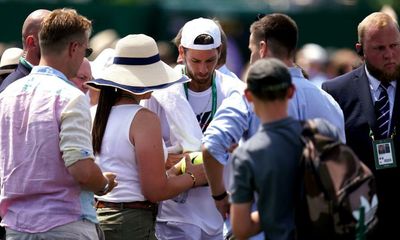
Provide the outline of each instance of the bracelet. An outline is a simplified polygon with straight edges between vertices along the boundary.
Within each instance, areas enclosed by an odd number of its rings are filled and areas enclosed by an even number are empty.
[[[217,201],[223,200],[227,195],[228,195],[226,191],[225,190],[222,194],[218,195],[212,195],[212,198]]]
[[[196,179],[193,173],[191,172],[187,172],[189,171],[185,172],[186,173],[192,178],[193,183],[192,187],[195,187],[196,181]]]

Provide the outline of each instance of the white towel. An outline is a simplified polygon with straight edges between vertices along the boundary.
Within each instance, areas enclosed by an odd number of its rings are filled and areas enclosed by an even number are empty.
[[[167,121],[169,125],[170,139],[164,139],[165,141],[170,143],[172,145],[168,149],[168,153],[176,153],[185,152],[200,151],[201,147],[201,139],[203,135],[196,117],[190,105],[185,96],[184,89],[182,84],[176,84],[164,89],[157,90],[152,93],[152,99],[142,102],[143,106],[147,107],[151,110],[157,113],[164,112]],[[163,109],[163,111],[157,110],[157,105]],[[163,116],[158,116],[162,119],[163,119]]]

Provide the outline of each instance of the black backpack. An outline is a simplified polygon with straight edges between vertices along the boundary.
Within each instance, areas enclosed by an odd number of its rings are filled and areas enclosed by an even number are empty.
[[[300,200],[296,209],[296,215],[297,233],[298,239],[363,239],[374,230],[377,222],[376,212],[378,203],[374,176],[368,167],[360,161],[351,148],[344,144],[318,133],[315,120],[308,120],[303,123],[302,139],[304,146],[300,168]]]

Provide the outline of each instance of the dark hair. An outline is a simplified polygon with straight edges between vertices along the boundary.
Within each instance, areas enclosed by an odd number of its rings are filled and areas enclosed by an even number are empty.
[[[213,37],[207,34],[201,34],[195,38],[194,43],[194,44],[203,45],[207,45],[215,43]],[[221,45],[215,49],[219,50],[217,51],[220,52],[221,50]],[[186,52],[188,48],[183,47],[184,51]]]
[[[107,87],[103,87],[100,92],[99,100],[93,125],[92,134],[93,149],[95,154],[101,154],[101,148],[102,142],[107,124],[110,113],[112,108],[120,96],[120,92],[115,90],[115,88]]]
[[[247,82],[247,89],[255,96],[259,99],[265,101],[283,100],[286,97],[288,88],[292,85],[291,76],[287,68],[284,63],[277,59],[271,58],[266,59],[260,59],[255,62],[250,68],[248,73]]]
[[[195,44],[202,45],[206,45],[213,44],[214,42],[214,41],[213,37],[207,34],[201,34],[195,38],[194,43]]]
[[[298,29],[296,24],[293,19],[288,16],[284,14],[269,14],[254,22],[250,27],[250,31],[253,35],[256,41],[260,41],[264,40],[268,42],[268,46],[275,57],[281,58],[286,57],[290,57],[294,55],[296,49],[298,38]]]

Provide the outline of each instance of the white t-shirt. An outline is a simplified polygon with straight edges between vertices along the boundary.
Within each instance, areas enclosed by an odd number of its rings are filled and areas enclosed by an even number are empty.
[[[223,221],[222,217],[215,207],[215,203],[211,196],[211,192],[209,187],[197,187],[187,191],[170,200],[163,201],[157,217],[157,221],[162,222],[166,222],[170,221],[175,222],[192,224],[198,226],[209,235],[213,235],[222,234],[223,225]],[[215,78],[217,97],[217,107],[220,106],[223,100],[235,92],[243,92],[245,87],[243,82],[225,75],[218,71],[216,71]],[[206,117],[206,112],[211,113],[212,105],[212,99],[210,99],[212,92],[211,87],[203,92],[195,92],[188,90],[188,100],[187,100],[192,108],[192,114],[194,115]],[[171,135],[173,135],[173,131],[179,128],[185,128],[182,123],[181,126],[170,126]],[[175,69],[180,72],[183,65],[179,65]],[[200,141],[197,151],[200,151],[201,143]],[[184,91],[179,91],[179,94],[185,94]],[[186,96],[180,99],[186,100]]]

